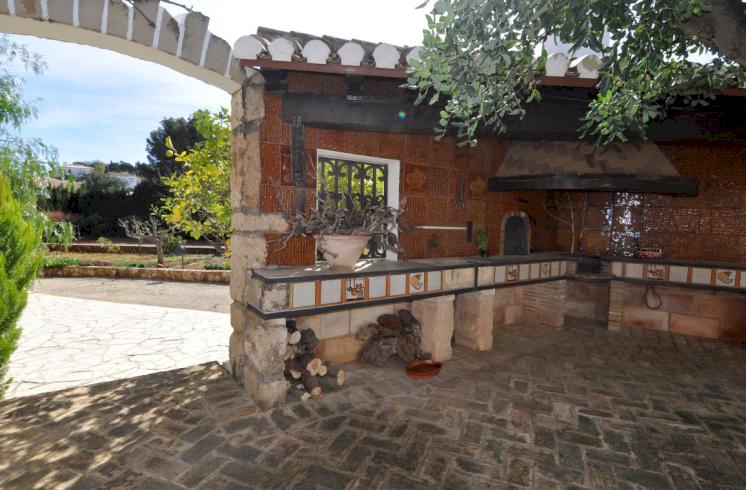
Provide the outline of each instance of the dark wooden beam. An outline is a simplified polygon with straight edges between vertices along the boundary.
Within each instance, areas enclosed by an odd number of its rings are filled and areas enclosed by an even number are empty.
[[[240,60],[241,66],[246,66],[260,68],[264,71],[267,70],[280,70],[345,75],[352,75],[372,77],[391,78],[405,80],[407,77],[405,68],[396,68],[392,69],[382,68],[378,68],[374,66],[353,66],[337,64],[318,64],[303,62],[292,62],[278,61],[267,59],[258,59],[256,60]]]
[[[693,196],[698,194],[698,182],[696,178],[665,176],[655,176],[624,174],[578,174],[548,175],[530,175],[514,177],[491,177],[488,181],[488,189],[494,192],[515,191],[552,190],[586,190],[651,193],[685,195]]]

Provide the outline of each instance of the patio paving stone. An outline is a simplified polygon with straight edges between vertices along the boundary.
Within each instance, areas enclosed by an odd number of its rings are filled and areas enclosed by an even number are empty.
[[[525,324],[496,329],[494,351],[478,353],[455,348],[455,361],[446,363],[438,379],[415,383],[404,376],[402,363],[394,360],[381,369],[354,363],[346,366],[348,385],[322,399],[303,403],[290,395],[285,406],[261,412],[217,362],[0,402],[0,488],[205,488],[335,488],[357,489],[494,488],[746,488],[746,349],[743,345],[687,338],[629,330],[618,334],[602,330],[556,329]]]

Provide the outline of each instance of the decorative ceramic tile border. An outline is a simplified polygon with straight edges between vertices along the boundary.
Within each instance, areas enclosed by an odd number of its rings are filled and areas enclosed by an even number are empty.
[[[566,261],[557,260],[552,261],[518,264],[474,266],[452,269],[349,277],[289,283],[288,307],[290,310],[334,306],[350,303],[386,300],[390,298],[405,298],[417,295],[468,289],[476,287],[481,288],[562,277],[565,270]]]
[[[614,276],[622,278],[696,285],[729,288],[746,288],[746,270],[740,270],[729,268],[702,267],[681,265],[671,265],[655,263],[613,262],[611,269]]]

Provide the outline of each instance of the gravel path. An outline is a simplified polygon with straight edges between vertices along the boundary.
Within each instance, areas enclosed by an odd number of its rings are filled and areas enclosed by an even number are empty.
[[[34,292],[51,295],[120,303],[156,306],[228,313],[231,302],[228,285],[179,282],[96,278],[45,278],[36,282],[33,289]]]

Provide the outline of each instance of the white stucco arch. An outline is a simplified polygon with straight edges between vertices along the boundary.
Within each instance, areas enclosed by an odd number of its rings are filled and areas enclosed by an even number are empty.
[[[224,90],[232,94],[240,89],[244,74],[228,43],[219,37],[212,35],[208,29],[209,18],[199,13],[189,13],[172,17],[158,0],[145,0],[136,2],[136,8],[121,0],[0,0],[0,33],[27,35],[97,47],[159,64]]]

